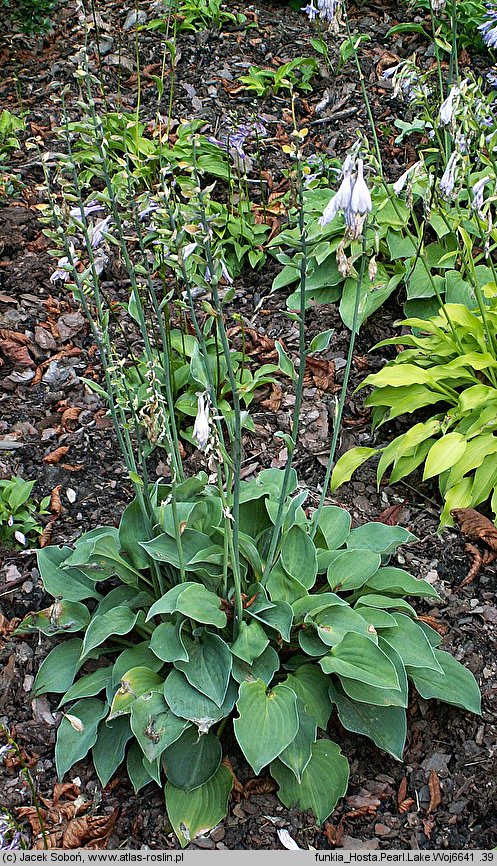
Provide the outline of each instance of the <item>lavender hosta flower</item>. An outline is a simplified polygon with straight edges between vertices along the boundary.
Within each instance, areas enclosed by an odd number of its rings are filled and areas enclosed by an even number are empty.
[[[431,7],[434,15],[439,15],[444,11],[446,4],[446,0],[431,0]]]
[[[64,256],[57,261],[57,268],[50,277],[50,281],[54,283],[58,280],[65,282],[69,281],[71,277],[71,264],[68,257]],[[79,258],[74,256],[74,251],[72,251],[72,262],[75,266],[80,262]]]
[[[350,204],[352,189],[352,176],[351,172],[347,172],[344,176],[341,184],[337,192],[332,198],[324,210],[322,215],[319,220],[319,224],[323,227],[330,223],[339,211],[346,211]]]
[[[439,188],[441,194],[447,198],[451,198],[453,193],[457,177],[457,163],[459,159],[459,153],[454,150],[450,158],[440,181]]]
[[[415,173],[417,169],[421,166],[421,159],[407,169],[397,180],[393,185],[393,189],[396,195],[400,194],[406,185],[407,182],[411,175]]]
[[[372,202],[369,190],[363,176],[363,160],[359,159],[357,165],[357,171],[351,194],[349,207],[344,213],[345,221],[351,235],[355,240],[361,235],[367,215],[372,209]]]
[[[210,429],[210,420],[209,416],[210,404],[210,399],[207,392],[198,393],[198,407],[193,430],[193,437],[197,442],[200,451],[204,451],[209,441]]]
[[[310,4],[303,10],[308,16],[311,21],[315,21],[316,16],[331,23],[335,21],[340,4],[340,0],[316,0],[317,6],[313,4],[315,0],[311,0]]]
[[[99,202],[93,201],[87,205],[83,207],[84,216],[86,217],[90,215],[95,212],[101,211],[105,208]],[[81,218],[81,208],[77,206],[70,209],[69,213],[71,217],[79,219]]]
[[[472,208],[479,216],[483,217],[484,194],[484,188],[490,179],[490,176],[485,176],[475,183],[472,188]]]
[[[3,814],[0,814],[0,851],[5,851],[16,850],[20,848],[21,834],[16,828],[13,819],[8,813],[4,812]]]
[[[109,225],[112,219],[112,215],[108,215],[105,219],[99,220],[97,224],[92,228],[90,235],[91,245],[93,249],[97,249],[101,244],[104,240],[104,232],[108,231]]]
[[[495,48],[497,45],[497,8],[494,3],[487,3],[487,17],[485,21],[477,27],[482,35],[483,40],[489,48]]]

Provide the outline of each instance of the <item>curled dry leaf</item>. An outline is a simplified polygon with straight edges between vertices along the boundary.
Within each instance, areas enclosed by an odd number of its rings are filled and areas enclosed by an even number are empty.
[[[414,804],[414,799],[412,798],[407,798],[399,804],[399,812],[403,814],[406,813],[411,809]]]
[[[52,452],[46,455],[43,459],[43,461],[51,465],[59,463],[62,458],[65,457],[69,450],[69,446],[61,446]]]
[[[439,779],[436,770],[432,768],[429,775],[428,784],[430,795],[430,801],[428,809],[428,813],[435,812],[441,802],[441,792]]]
[[[69,407],[64,410],[61,417],[61,423],[63,427],[67,430],[71,431],[75,429],[76,425],[75,423],[81,413],[82,409],[77,407]]]
[[[80,795],[80,787],[72,783],[57,783],[54,787],[54,793],[52,799],[40,797],[43,807],[39,808],[48,848],[72,849],[76,848],[97,849],[105,848],[120,811],[118,807],[109,815],[83,815],[92,805]],[[17,818],[29,820],[34,836],[32,848],[41,851],[45,846],[42,829],[36,807],[22,807],[17,810]]]
[[[283,395],[282,389],[277,383],[273,383],[271,392],[270,396],[266,399],[260,402],[261,407],[265,409],[270,412],[274,413],[278,412],[280,408]]]
[[[51,544],[53,532],[53,528],[55,521],[51,520],[45,527],[41,533],[38,538],[38,543],[40,548],[43,548]]]
[[[451,515],[457,524],[462,534],[472,541],[480,541],[492,550],[497,552],[497,528],[490,520],[475,510],[470,508],[456,508],[451,510]]]
[[[243,787],[243,796],[247,798],[253,795],[266,794],[275,791],[277,787],[276,781],[269,777],[250,779]]]
[[[20,333],[0,328],[0,350],[6,358],[14,364],[22,366],[33,366],[34,362],[29,353],[27,347],[30,343],[30,339]]]
[[[62,837],[62,848],[67,849],[82,848],[94,850],[105,849],[108,843],[110,835],[114,827],[120,812],[119,806],[109,815],[98,816],[86,815],[75,819],[70,822]]]
[[[333,361],[326,360],[315,358],[308,356],[305,361],[306,367],[306,375],[304,383],[306,386],[313,384],[322,391],[331,391],[332,393],[336,390],[335,379],[335,365]]]
[[[60,516],[62,509],[60,494],[63,485],[58,485],[54,487],[51,493],[49,510],[53,518]]]
[[[425,623],[433,629],[443,636],[448,633],[449,627],[445,623],[438,621],[435,617],[425,614],[418,614],[418,619]]]
[[[398,504],[390,506],[386,508],[379,514],[377,518],[373,518],[375,522],[379,522],[390,526],[394,526],[398,524],[399,517],[401,512],[404,505],[404,502]]]
[[[397,795],[397,801],[399,808],[401,804],[405,799],[407,791],[407,778],[404,776],[401,781],[399,787]]]
[[[395,66],[400,63],[400,57],[397,55],[387,51],[386,51],[381,54],[380,59],[376,66],[376,73],[379,79],[383,74],[386,70]]]
[[[323,832],[329,843],[334,847],[335,847],[341,844],[342,839],[344,831],[343,820],[341,820],[336,828],[331,822],[326,822],[323,829]]]

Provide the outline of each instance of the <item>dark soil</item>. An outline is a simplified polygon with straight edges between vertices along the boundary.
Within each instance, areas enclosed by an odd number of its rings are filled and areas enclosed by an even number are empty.
[[[483,695],[482,717],[413,695],[409,710],[409,735],[402,764],[343,729],[334,715],[329,731],[351,763],[349,795],[340,802],[325,828],[316,827],[313,816],[283,809],[264,775],[258,792],[239,802],[232,800],[226,821],[191,847],[241,849],[281,848],[276,829],[285,827],[302,848],[490,848],[497,845],[497,771],[495,753],[497,739],[496,572],[493,564],[463,591],[454,591],[468,570],[463,541],[454,529],[438,535],[439,499],[435,487],[412,483],[376,490],[374,472],[368,463],[331,501],[349,509],[356,524],[378,518],[389,505],[401,505],[397,521],[412,530],[420,540],[402,549],[397,562],[435,585],[442,599],[436,608],[417,606],[445,628],[443,646],[475,674]],[[102,401],[81,382],[81,377],[99,377],[101,370],[84,320],[63,284],[49,282],[54,266],[38,217],[44,201],[41,165],[36,149],[22,150],[13,161],[20,183],[17,195],[0,201],[0,327],[29,336],[30,366],[13,364],[7,357],[0,369],[0,478],[15,475],[37,480],[36,493],[41,498],[60,485],[63,509],[53,528],[52,542],[69,544],[85,530],[117,521],[132,493]],[[252,63],[263,66],[314,53],[308,41],[315,33],[305,16],[280,3],[261,1],[248,8],[256,27],[180,35],[173,118],[202,117],[216,131],[227,113],[261,116],[271,133],[262,157],[276,184],[283,180],[282,136],[293,128],[287,98],[270,96],[261,103],[241,93],[234,99],[228,89]],[[28,113],[29,133],[53,161],[58,110],[49,97],[69,83],[68,110],[76,112],[77,91],[73,76],[84,45],[84,21],[71,2],[56,14],[54,32],[44,37],[8,39],[0,49],[0,106],[18,113],[18,92]],[[53,750],[60,714],[46,698],[31,699],[33,678],[51,643],[42,637],[0,641],[0,721],[10,728],[28,760],[40,796],[50,798],[56,781]],[[165,816],[162,791],[151,786],[135,797],[123,770],[102,792],[91,763],[81,762],[71,772],[98,815],[122,807],[108,847],[178,848],[178,843]],[[334,306],[317,308],[309,313],[309,334],[333,327],[337,330],[326,359],[335,362],[335,380],[325,392],[310,381],[305,391],[301,441],[295,464],[302,484],[309,488],[311,506],[319,497],[331,434],[332,400],[340,382],[349,338]],[[311,95],[297,101],[298,122],[312,121],[310,150],[341,156],[367,123],[357,76],[351,64],[340,77],[330,78],[324,68]],[[387,85],[379,85],[375,69],[385,50],[404,56],[425,48],[415,35],[385,41],[385,32],[399,20],[397,6],[367,4],[350,12],[355,24],[372,37],[364,52],[364,72],[377,121],[387,172],[394,179],[412,159],[408,148],[395,147],[387,129],[399,107],[391,101]],[[90,42],[90,68],[101,76],[109,105],[129,109],[135,106],[134,30],[123,30],[126,13],[121,4],[100,0],[97,23],[100,51]],[[284,340],[290,354],[297,354],[297,331],[284,315],[285,297],[269,294],[275,266],[271,261],[259,272],[245,271],[237,285],[237,311],[259,334]],[[341,449],[372,443],[369,422],[354,387],[383,361],[380,354],[367,354],[376,341],[390,335],[401,308],[392,302],[366,322],[358,341]],[[9,621],[51,603],[41,584],[33,553],[2,550],[0,568],[0,636],[3,616]],[[283,466],[286,455],[275,430],[288,429],[293,395],[283,379],[283,398],[277,414],[255,407],[256,432],[246,436],[244,474],[247,478],[266,466]],[[0,763],[0,806],[13,810],[31,801],[19,767]],[[162,62],[160,36],[144,32],[139,37],[142,68]],[[225,749],[242,783],[252,776],[228,730]],[[143,78],[143,113],[154,117],[156,92],[153,79]],[[326,92],[335,111],[316,118],[313,111]],[[57,464],[43,460],[60,446],[69,449]],[[122,273],[109,275],[109,290],[119,295]],[[157,477],[165,471],[158,451],[150,464]],[[188,450],[186,461],[195,472],[199,456]],[[434,802],[433,786],[440,783],[441,803]],[[153,19],[152,3],[139,5]],[[72,419],[64,414],[68,408],[81,410]],[[26,827],[26,845],[33,842]]]

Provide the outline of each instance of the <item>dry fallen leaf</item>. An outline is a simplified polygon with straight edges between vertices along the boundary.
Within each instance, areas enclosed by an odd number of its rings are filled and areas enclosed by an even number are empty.
[[[53,532],[53,526],[55,521],[51,520],[47,524],[38,538],[38,543],[40,548],[43,548],[51,544]]]
[[[60,496],[62,485],[58,485],[51,491],[50,504],[49,509],[52,517],[56,517],[60,516],[62,510],[62,506]]]
[[[472,541],[479,541],[488,547],[482,554],[474,545],[466,544],[465,550],[470,560],[470,568],[465,578],[457,587],[456,591],[471,583],[479,573],[483,565],[491,564],[497,556],[497,529],[493,523],[474,509],[466,508],[451,509],[451,515],[464,535]]]
[[[74,430],[76,426],[73,422],[77,421],[78,418],[81,413],[82,409],[77,407],[71,407],[65,409],[62,414],[61,419],[61,424],[65,429],[70,431]]]
[[[15,364],[23,366],[33,366],[34,363],[28,351],[27,346],[31,341],[23,334],[5,329],[0,329],[0,349],[5,357],[10,361]]]
[[[69,450],[69,446],[61,446],[52,452],[46,455],[43,459],[43,461],[51,465],[59,463],[62,458],[65,457]]]
[[[263,408],[272,413],[278,412],[280,408],[283,395],[282,388],[276,383],[272,383],[272,390],[270,395],[266,400],[261,400],[260,405]]]
[[[399,519],[400,513],[405,503],[400,503],[388,507],[383,510],[374,521],[382,523],[386,525],[393,526],[397,525]]]
[[[48,848],[72,849],[76,848],[95,849],[102,849],[107,846],[110,834],[116,823],[120,810],[116,808],[110,815],[82,815],[91,807],[91,802],[86,800],[81,796],[79,787],[73,783],[56,783],[52,799],[39,797],[45,808],[39,807]],[[32,848],[38,850],[46,848],[36,807],[22,807],[16,810],[20,819],[26,818],[30,823],[34,836]]]
[[[428,809],[428,813],[434,812],[437,809],[441,802],[441,792],[439,779],[436,770],[432,768],[428,780],[428,786],[430,793],[430,801]]]
[[[404,775],[400,783],[397,795],[397,803],[400,808],[401,803],[405,800],[407,791],[407,779]]]

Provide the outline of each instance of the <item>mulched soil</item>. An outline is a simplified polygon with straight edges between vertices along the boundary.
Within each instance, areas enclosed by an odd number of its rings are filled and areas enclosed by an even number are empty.
[[[474,673],[482,689],[482,717],[413,696],[409,709],[409,733],[403,763],[396,762],[359,737],[352,737],[333,716],[329,731],[351,763],[350,788],[324,828],[317,828],[311,815],[281,807],[268,776],[252,787],[250,796],[232,800],[226,821],[191,847],[241,849],[281,848],[276,829],[285,827],[302,848],[430,849],[491,848],[497,844],[497,772],[495,750],[497,740],[496,575],[494,564],[470,586],[455,592],[468,567],[460,535],[452,529],[437,535],[439,503],[435,487],[412,483],[376,489],[373,470],[368,465],[331,500],[349,509],[356,524],[379,518],[387,507],[397,505],[396,522],[414,531],[419,540],[401,550],[397,562],[435,585],[442,599],[434,609],[418,603],[418,610],[433,616],[444,630],[443,646]],[[0,477],[36,478],[40,498],[60,485],[63,509],[53,528],[53,542],[70,543],[88,528],[116,521],[132,495],[101,400],[84,386],[80,377],[99,376],[100,369],[84,319],[64,287],[49,281],[54,267],[39,220],[44,198],[40,158],[36,149],[25,149],[15,156],[14,168],[23,185],[17,196],[0,201],[0,327],[29,337],[30,364],[16,364],[6,356],[0,371]],[[230,27],[223,31],[180,35],[173,118],[202,117],[215,131],[229,111],[241,118],[255,112],[265,121],[272,139],[262,156],[277,185],[283,177],[282,139],[293,128],[287,98],[270,96],[260,103],[245,94],[230,96],[230,88],[252,63],[263,66],[314,53],[308,39],[316,33],[304,16],[281,3],[261,1],[243,10],[257,26],[246,30]],[[13,37],[0,46],[0,107],[18,111],[19,92],[29,121],[29,134],[54,160],[58,106],[49,98],[69,83],[68,110],[76,112],[77,89],[73,77],[84,47],[84,13],[71,2],[56,14],[54,32],[42,38]],[[25,637],[0,643],[0,722],[11,728],[28,761],[40,796],[50,798],[56,781],[53,748],[59,715],[53,702],[29,696],[35,673],[50,647],[49,641]],[[349,337],[333,306],[309,313],[309,334],[334,326],[337,331],[327,355],[329,382],[320,385],[310,376],[304,395],[301,442],[295,463],[302,484],[310,489],[310,505],[318,499],[329,443],[334,394],[340,384]],[[123,771],[102,792],[91,763],[81,762],[71,771],[96,814],[106,815],[121,807],[108,847],[178,848],[165,814],[162,793],[154,786],[135,796]],[[413,158],[408,146],[395,146],[390,128],[398,109],[376,71],[386,51],[404,57],[426,48],[416,34],[385,40],[385,32],[400,19],[397,6],[369,4],[350,10],[354,25],[372,37],[364,50],[364,73],[377,121],[387,172],[393,180]],[[351,65],[332,79],[324,68],[311,95],[297,101],[298,122],[311,126],[310,150],[341,156],[367,122],[357,77]],[[100,71],[109,105],[134,108],[136,96],[134,29],[124,30],[126,11],[120,3],[100,1],[96,23],[101,51],[96,51],[94,27],[89,46],[91,71]],[[283,339],[290,353],[297,354],[297,332],[282,312],[286,298],[269,294],[275,266],[270,261],[261,272],[246,271],[237,284],[237,311],[260,336]],[[368,418],[352,388],[383,362],[380,354],[367,354],[373,344],[391,333],[401,309],[393,302],[366,322],[358,341],[341,449],[371,443]],[[2,550],[0,568],[0,614],[8,620],[48,605],[32,553]],[[265,466],[282,466],[286,456],[275,430],[288,428],[293,395],[282,379],[283,397],[275,414],[255,407],[256,433],[246,437],[244,474],[247,478]],[[0,805],[14,811],[31,800],[16,761],[0,764]],[[160,36],[143,32],[139,37],[142,67],[153,75],[162,58]],[[241,783],[253,777],[228,732],[225,747]],[[144,77],[142,100],[145,115],[155,116],[154,79]],[[122,273],[109,274],[109,289],[119,295]],[[67,449],[57,464],[45,459],[58,448]],[[154,4],[145,1],[139,5],[151,20]],[[187,464],[195,472],[199,455],[188,453]],[[152,471],[161,472],[160,454],[152,459]],[[320,116],[315,108],[324,97],[329,105]],[[338,53],[330,39],[332,59]]]

